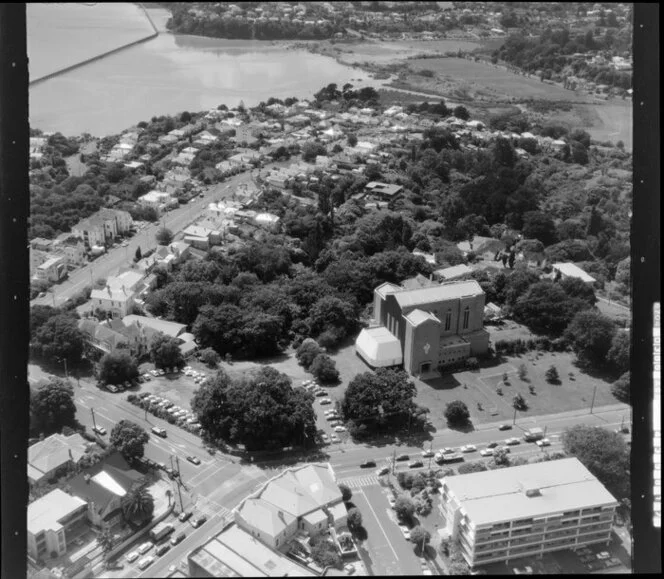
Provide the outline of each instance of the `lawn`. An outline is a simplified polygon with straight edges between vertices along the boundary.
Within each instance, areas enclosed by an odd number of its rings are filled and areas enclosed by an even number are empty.
[[[462,371],[445,375],[441,378],[426,383],[415,379],[417,390],[417,403],[431,409],[430,418],[437,430],[447,428],[443,412],[445,405],[454,400],[462,400],[468,407],[474,424],[513,419],[512,397],[518,393],[522,394],[528,405],[528,410],[518,412],[518,417],[557,413],[590,407],[595,387],[595,407],[619,403],[610,392],[610,381],[581,372],[574,364],[575,357],[572,353],[532,352],[519,356],[504,356],[498,364],[475,371]],[[556,365],[561,381],[560,385],[553,385],[546,382],[544,374],[551,365]],[[525,365],[527,373],[526,380],[518,379],[518,369],[521,364]],[[507,373],[509,385],[502,384],[503,373]],[[495,390],[499,384],[504,394],[499,396]],[[535,395],[529,392],[529,385],[535,386]]]

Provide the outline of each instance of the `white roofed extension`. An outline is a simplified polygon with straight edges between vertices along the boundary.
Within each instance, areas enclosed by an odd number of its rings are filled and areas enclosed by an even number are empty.
[[[400,341],[384,327],[375,327],[377,328],[364,329],[360,332],[355,344],[356,351],[371,367],[386,367],[399,365],[403,362],[403,358]]]

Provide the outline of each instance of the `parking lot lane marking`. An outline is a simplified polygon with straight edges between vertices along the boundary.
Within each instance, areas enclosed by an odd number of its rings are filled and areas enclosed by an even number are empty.
[[[372,513],[375,518],[378,525],[395,557],[396,561],[398,561],[399,557],[393,547],[377,515],[364,491],[360,489],[359,494],[360,492],[363,496]]]

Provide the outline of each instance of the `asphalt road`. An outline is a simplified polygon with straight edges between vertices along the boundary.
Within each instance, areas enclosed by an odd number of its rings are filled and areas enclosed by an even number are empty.
[[[209,203],[230,197],[235,189],[242,183],[252,183],[250,172],[245,172],[232,177],[222,183],[210,186],[203,191],[204,198],[196,197],[190,202],[174,210],[164,214],[158,224],[149,223],[129,239],[126,248],[119,245],[111,249],[105,254],[83,267],[69,274],[69,278],[60,284],[52,286],[45,296],[31,301],[31,305],[50,305],[57,307],[87,286],[93,285],[96,280],[102,278],[106,279],[121,267],[132,263],[137,248],[141,247],[142,254],[157,246],[155,234],[164,225],[176,235],[198,218],[204,211]]]

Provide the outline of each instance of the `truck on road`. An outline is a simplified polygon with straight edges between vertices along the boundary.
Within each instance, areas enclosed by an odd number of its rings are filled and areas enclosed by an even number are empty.
[[[439,465],[443,464],[459,462],[463,462],[464,458],[463,454],[457,452],[448,454],[439,453],[435,456],[435,460]]]
[[[156,525],[150,532],[150,537],[152,541],[156,543],[160,541],[174,531],[174,526],[170,523],[163,522]]]
[[[544,438],[545,433],[544,429],[537,427],[532,427],[534,428],[527,429],[524,433],[523,437],[524,441],[529,442],[535,442]]]

